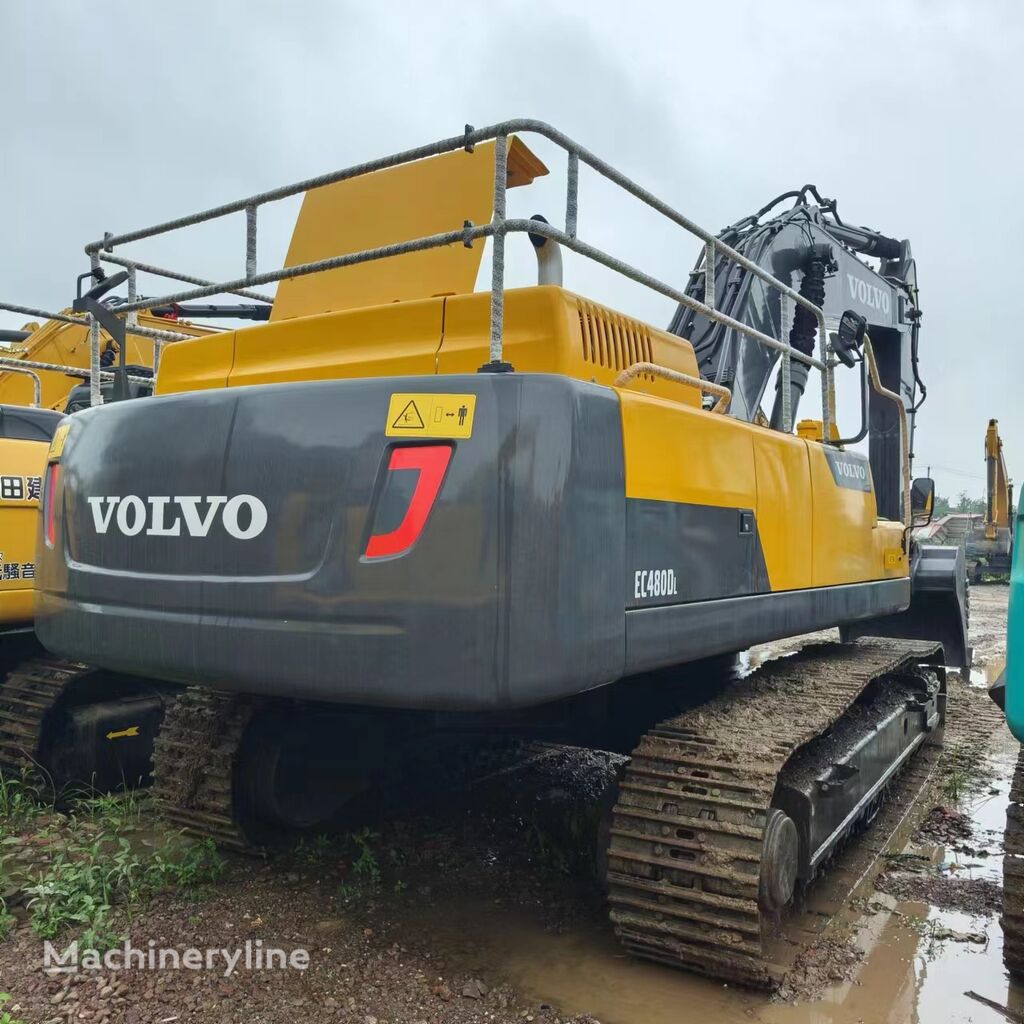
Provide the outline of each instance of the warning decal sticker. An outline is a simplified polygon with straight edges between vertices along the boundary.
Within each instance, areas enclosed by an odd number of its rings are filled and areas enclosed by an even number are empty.
[[[48,456],[48,460],[55,460],[61,457],[66,440],[70,427],[70,423],[66,421],[59,424],[55,431],[51,441]]]
[[[386,436],[461,438],[470,438],[472,431],[476,394],[408,394],[403,393],[391,395],[385,429]]]

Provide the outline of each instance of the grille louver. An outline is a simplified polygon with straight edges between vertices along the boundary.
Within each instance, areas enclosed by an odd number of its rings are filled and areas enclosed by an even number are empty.
[[[646,325],[579,298],[577,302],[584,358],[588,362],[618,371],[625,369],[637,362],[652,362],[652,346],[650,332]]]

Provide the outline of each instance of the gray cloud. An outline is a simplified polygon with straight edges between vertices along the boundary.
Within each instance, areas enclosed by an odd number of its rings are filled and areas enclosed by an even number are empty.
[[[1020,189],[1024,14],[1014,2],[745,2],[715,5],[692,3],[363,3],[180,0],[162,6],[112,0],[98,7],[67,0],[0,3],[0,233],[0,296],[54,307],[69,301],[85,242],[106,231],[136,226],[460,130],[465,121],[481,124],[519,114],[544,118],[569,132],[708,227],[718,229],[787,188],[815,180],[849,219],[913,240],[923,304],[922,364],[930,395],[919,422],[918,469],[931,462],[942,492],[982,491],[982,435],[989,415],[1000,418],[1011,468],[1024,472],[1024,405],[1018,395],[1024,364],[1013,311],[1022,220]],[[638,259],[670,281],[683,282],[696,246],[587,181],[582,224],[592,238]],[[242,224],[232,223],[144,251],[215,275],[239,270]],[[669,307],[574,262],[569,285],[662,321]],[[267,264],[282,257],[295,204],[278,209],[263,227],[261,256]],[[558,183],[552,179],[527,200],[560,214]]]

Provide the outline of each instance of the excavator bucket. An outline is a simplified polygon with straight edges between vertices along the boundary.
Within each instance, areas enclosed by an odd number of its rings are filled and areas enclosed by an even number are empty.
[[[341,181],[306,192],[284,265],[291,266],[456,230],[467,220],[475,224],[486,224],[492,217],[494,178],[494,142],[477,145],[472,152],[458,151]],[[473,292],[484,247],[455,244],[281,281],[270,318],[275,321],[321,313],[374,306],[399,301]],[[549,172],[540,160],[517,138],[510,139],[507,161],[509,187],[526,185]]]

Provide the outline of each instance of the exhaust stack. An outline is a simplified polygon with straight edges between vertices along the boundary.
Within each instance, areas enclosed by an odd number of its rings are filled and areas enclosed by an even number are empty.
[[[528,236],[534,247],[538,263],[538,284],[562,286],[563,280],[563,270],[560,245],[552,239],[531,232]],[[546,218],[539,214],[531,216],[530,220],[549,223]]]

